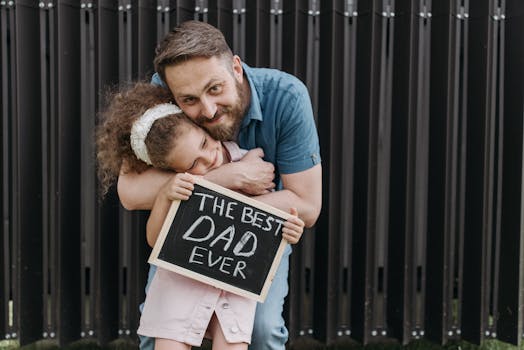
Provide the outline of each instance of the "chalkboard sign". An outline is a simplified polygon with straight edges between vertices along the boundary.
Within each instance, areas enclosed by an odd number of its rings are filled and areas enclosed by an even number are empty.
[[[185,201],[173,201],[149,260],[153,264],[233,293],[263,302],[277,269],[286,244],[282,237],[282,224],[291,215],[270,206],[202,179],[197,179],[191,197]]]

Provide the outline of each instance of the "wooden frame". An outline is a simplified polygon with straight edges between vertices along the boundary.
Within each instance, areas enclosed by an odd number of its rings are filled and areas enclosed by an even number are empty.
[[[274,232],[269,252],[274,248],[274,255],[270,263],[262,267],[268,270],[266,275],[255,274],[247,276],[251,278],[256,277],[259,288],[249,288],[213,277],[206,272],[199,271],[200,266],[191,265],[195,270],[174,261],[170,259],[179,259],[173,256],[169,259],[162,252],[168,249],[177,251],[175,247],[164,248],[174,240],[178,240],[181,245],[182,241],[179,236],[185,228],[178,228],[173,225],[178,212],[182,213],[177,218],[183,218],[186,210],[188,214],[191,209],[185,205],[191,198],[187,201],[173,201],[165,220],[149,259],[149,263],[216,287],[260,302],[264,301],[278,267],[287,242],[282,237],[281,231],[282,227],[281,223],[290,218],[290,214],[248,197],[197,177],[192,198],[197,194],[204,198],[210,196],[203,193],[201,189],[217,194],[216,198],[223,197],[235,204],[239,204],[242,208],[242,220],[244,220],[245,208],[253,208],[263,215],[267,215],[266,222],[271,221],[280,222],[279,227]],[[253,229],[260,220],[256,220],[256,213],[255,218],[250,228],[254,230],[248,232],[257,236],[256,241],[264,234],[268,234],[267,230]],[[218,215],[203,211],[205,199],[202,199],[199,209],[203,213],[216,217]],[[239,223],[238,217],[232,217],[231,210],[227,210],[230,214],[227,218],[233,223]],[[186,237],[192,228],[196,225],[196,220],[185,232],[182,237]],[[268,253],[266,249],[258,250],[255,243],[252,254],[257,252]],[[208,255],[209,267],[213,266],[217,260],[212,265],[212,250]],[[216,238],[217,241],[232,225]],[[214,221],[212,224],[213,234],[209,234],[214,238]],[[184,254],[181,247],[177,253]],[[263,254],[257,254],[254,259],[259,258]],[[231,230],[235,236],[235,226]],[[279,218],[274,220],[268,220],[274,217]],[[259,267],[255,263],[251,266]],[[224,257],[224,260],[233,258]],[[246,226],[245,220],[242,225]],[[223,215],[219,214],[221,220]],[[193,254],[196,248],[193,248]]]

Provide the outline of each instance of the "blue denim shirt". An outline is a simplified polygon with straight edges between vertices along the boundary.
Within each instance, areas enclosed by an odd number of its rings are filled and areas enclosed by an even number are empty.
[[[248,79],[251,89],[251,97],[250,106],[241,125],[237,141],[242,149],[250,149],[261,147],[265,154],[264,159],[275,166],[275,181],[277,189],[281,189],[280,174],[290,174],[304,171],[321,162],[318,135],[314,119],[310,98],[306,86],[297,78],[289,74],[275,69],[261,68],[252,68],[243,63],[244,72]],[[152,79],[152,83],[166,86],[156,73]]]

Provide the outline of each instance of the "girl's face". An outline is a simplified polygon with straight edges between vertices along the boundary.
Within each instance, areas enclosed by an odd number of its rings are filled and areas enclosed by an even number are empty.
[[[210,135],[201,128],[193,125],[186,125],[180,134],[174,142],[176,146],[168,153],[166,161],[170,168],[178,172],[187,172],[196,175],[203,175],[223,164],[225,160],[222,143],[210,137]]]

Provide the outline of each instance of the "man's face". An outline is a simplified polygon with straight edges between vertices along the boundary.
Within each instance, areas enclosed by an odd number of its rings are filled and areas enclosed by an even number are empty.
[[[235,56],[233,60],[225,62],[221,59],[216,57],[208,58],[195,58],[176,65],[167,67],[165,71],[166,82],[174,96],[177,103],[187,116],[206,129],[217,140],[233,140],[235,137],[245,112],[242,101],[243,97],[242,91],[243,73],[239,58]]]

